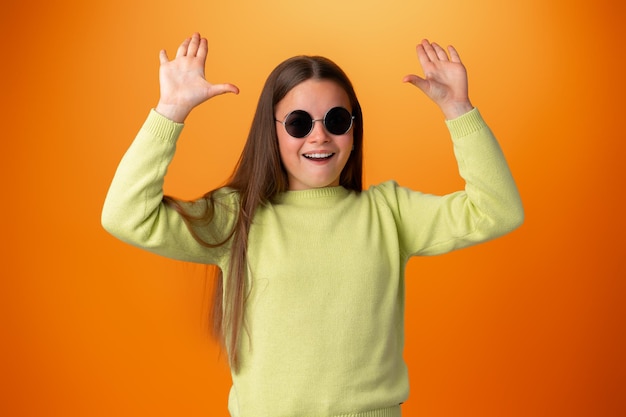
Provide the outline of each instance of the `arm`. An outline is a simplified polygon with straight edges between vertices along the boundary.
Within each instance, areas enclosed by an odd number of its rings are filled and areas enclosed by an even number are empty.
[[[494,136],[476,108],[462,116],[446,123],[451,134],[460,175],[465,181],[465,189],[442,196],[421,193],[398,185],[393,182],[383,183],[375,189],[391,211],[395,220],[401,252],[404,258],[416,255],[438,255],[491,240],[510,232],[520,226],[524,217],[523,209],[518,191],[503,154]]]
[[[204,75],[207,47],[206,39],[201,39],[198,33],[181,44],[173,61],[168,61],[166,51],[161,51],[160,83],[161,93],[158,105],[151,113],[123,158],[119,165],[106,198],[101,219],[103,227],[113,235],[126,242],[168,257],[199,262],[211,262],[208,251],[194,239],[179,214],[163,202],[163,186],[164,178],[175,151],[176,143],[183,127],[182,123],[193,108],[214,96],[228,92],[238,93],[237,88],[229,84],[213,85],[207,82]],[[212,226],[227,229],[226,219],[220,219]]]
[[[387,197],[395,207],[397,220],[400,225],[401,241],[406,254],[433,255],[468,246],[501,236],[517,228],[523,221],[524,214],[519,193],[503,154],[496,139],[477,110],[473,108],[468,96],[467,73],[454,47],[448,47],[450,58],[439,45],[424,40],[416,48],[425,76],[407,75],[403,80],[415,85],[437,104],[444,114],[453,142],[460,175],[465,181],[465,189],[442,197],[426,195],[398,187]]]

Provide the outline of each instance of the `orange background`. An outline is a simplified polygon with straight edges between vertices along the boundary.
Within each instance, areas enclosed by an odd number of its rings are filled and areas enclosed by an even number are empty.
[[[178,0],[4,2],[0,15],[1,73],[3,269],[0,289],[1,361],[0,416],[225,416],[229,378],[223,356],[207,336],[205,316],[210,288],[204,268],[160,258],[121,243],[105,233],[99,225],[100,208],[117,163],[158,97],[158,50],[166,47],[172,57],[179,42],[196,29],[209,39],[208,78],[237,84],[242,94],[214,99],[191,115],[165,186],[168,193],[190,199],[221,183],[231,171],[242,146],[263,81],[273,67],[284,58],[300,53],[325,55],[337,61],[351,76],[364,107],[367,185],[394,177],[402,184],[428,192],[445,193],[461,187],[441,114],[416,88],[400,83],[403,75],[420,70],[413,47],[423,37],[457,47],[470,73],[470,95],[501,141],[521,191],[527,214],[525,225],[503,239],[440,257],[413,259],[407,271],[407,359],[410,369],[411,395],[404,407],[405,416],[626,416],[625,321],[623,173],[626,138],[621,127],[624,110],[624,2],[536,0],[509,2],[499,0],[383,1],[206,1]]]

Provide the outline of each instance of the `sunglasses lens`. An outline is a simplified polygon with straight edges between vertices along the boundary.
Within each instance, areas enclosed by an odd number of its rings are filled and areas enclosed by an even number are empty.
[[[298,138],[303,138],[308,135],[311,130],[313,122],[311,116],[306,112],[302,110],[295,110],[288,115],[284,123],[287,133],[293,137]]]
[[[287,115],[286,119],[283,123],[288,134],[295,138],[303,138],[311,133],[314,121],[309,113],[303,110],[295,110]],[[335,107],[327,112],[324,119],[324,124],[327,131],[334,135],[342,135],[347,133],[352,126],[353,120],[351,113],[346,109],[342,107]]]
[[[348,110],[342,107],[335,107],[328,111],[325,117],[324,122],[326,128],[331,134],[338,135],[342,135],[348,132],[352,125],[352,116]]]

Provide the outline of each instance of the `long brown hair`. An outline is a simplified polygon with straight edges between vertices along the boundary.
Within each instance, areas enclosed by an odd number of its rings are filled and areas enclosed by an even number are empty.
[[[257,207],[272,201],[278,194],[288,190],[288,176],[280,158],[276,129],[274,109],[290,90],[302,82],[311,79],[321,79],[336,82],[348,95],[354,116],[353,135],[354,148],[340,176],[340,185],[356,192],[362,192],[363,124],[361,108],[351,82],[342,69],[329,59],[317,56],[297,56],[280,63],[270,74],[261,93],[248,137],[241,155],[232,175],[224,186],[236,191],[239,196],[238,214],[233,229],[225,240],[218,242],[206,242],[193,232],[193,226],[210,221],[215,211],[216,202],[213,195],[216,190],[209,191],[204,197],[207,209],[202,217],[190,216],[175,199],[166,196],[164,200],[180,212],[196,239],[203,245],[210,247],[222,246],[231,239],[230,266],[224,279],[222,270],[217,272],[218,277],[213,299],[212,312],[213,334],[222,340],[229,354],[230,364],[236,370],[238,366],[238,345],[243,324],[246,290],[245,285],[247,258],[248,235]]]

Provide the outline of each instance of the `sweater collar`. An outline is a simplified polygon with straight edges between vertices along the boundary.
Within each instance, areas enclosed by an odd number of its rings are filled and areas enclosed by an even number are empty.
[[[290,203],[307,200],[322,198],[342,198],[348,195],[350,191],[340,185],[335,187],[327,187],[296,191],[287,191],[280,194],[276,197],[276,203]]]

